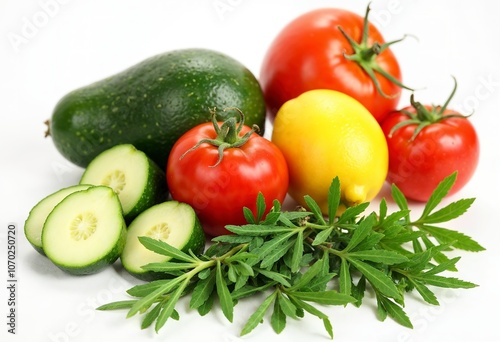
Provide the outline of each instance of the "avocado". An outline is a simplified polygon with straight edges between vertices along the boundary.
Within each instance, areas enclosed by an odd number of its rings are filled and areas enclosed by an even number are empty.
[[[222,111],[229,107],[238,107],[245,115],[245,124],[250,126],[254,124],[259,126],[261,135],[264,131],[266,110],[262,90],[257,80],[250,70],[238,61],[222,53],[206,49],[193,49],[174,50],[151,57],[119,73],[73,91],[62,97],[54,108],[51,119],[47,120],[48,128],[47,135],[51,136],[57,150],[67,159],[78,166],[85,167],[100,153],[118,144],[131,144],[144,153],[164,170],[170,150],[178,138],[194,126],[211,120],[211,110],[217,109],[218,119],[222,121],[235,114],[235,111]]]

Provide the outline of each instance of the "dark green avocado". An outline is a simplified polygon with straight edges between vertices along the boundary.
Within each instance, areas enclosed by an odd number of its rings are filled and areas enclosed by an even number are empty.
[[[210,121],[211,117],[210,109],[217,108],[219,121],[238,114],[234,111],[222,111],[228,107],[238,107],[245,115],[245,124],[259,126],[263,135],[265,120],[265,104],[261,88],[255,76],[243,65],[231,57],[215,51],[204,49],[186,49],[172,51],[149,58],[119,73],[68,93],[57,103],[48,124],[48,131],[58,151],[71,162],[85,168],[95,156],[103,151],[119,144],[129,143],[145,153],[164,170],[170,150],[177,139],[189,129],[199,124]]]

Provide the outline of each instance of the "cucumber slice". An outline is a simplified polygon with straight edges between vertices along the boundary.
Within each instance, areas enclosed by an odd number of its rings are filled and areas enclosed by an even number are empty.
[[[149,263],[169,261],[170,257],[158,254],[145,248],[140,242],[138,237],[142,236],[146,236],[163,241],[185,252],[191,251],[196,254],[202,253],[205,245],[205,235],[201,225],[195,212],[191,206],[187,204],[175,201],[168,201],[156,205],[148,209],[139,215],[128,227],[127,238],[124,249],[121,255],[121,261],[123,266],[129,273],[138,278],[144,280],[150,280],[168,277],[166,275],[145,270],[141,267]]]
[[[121,144],[113,147],[103,152],[93,159],[84,172],[79,184],[105,185],[110,187],[117,193],[122,205],[124,216],[127,223],[129,223],[141,212],[155,204],[166,201],[168,193],[165,174],[144,152],[137,150],[132,144]]]
[[[53,263],[66,272],[79,275],[96,273],[117,260],[123,249],[126,237],[126,227],[118,197],[111,188],[103,186],[94,186],[84,190],[72,193],[63,199],[51,212],[46,219],[42,232],[42,244],[46,255]]]
[[[46,219],[55,206],[62,201],[65,197],[74,192],[88,189],[91,185],[83,185],[76,185],[64,188],[49,195],[38,202],[30,211],[24,225],[24,233],[28,241],[40,254],[45,255],[43,249],[41,235],[42,237],[42,229]]]

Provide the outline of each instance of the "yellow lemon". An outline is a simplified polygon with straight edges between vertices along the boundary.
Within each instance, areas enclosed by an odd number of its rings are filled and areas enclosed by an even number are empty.
[[[275,119],[271,139],[282,151],[287,161],[290,175],[289,195],[301,205],[306,206],[303,196],[309,195],[318,203],[324,214],[328,214],[328,189],[334,177],[338,176],[341,184],[341,201],[346,207],[372,200],[381,190],[388,172],[388,147],[381,127],[367,109],[355,99],[339,91],[318,89],[305,92],[296,98],[288,101],[280,108]]]

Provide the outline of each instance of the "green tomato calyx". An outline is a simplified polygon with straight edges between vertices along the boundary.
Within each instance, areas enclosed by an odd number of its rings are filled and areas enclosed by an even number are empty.
[[[453,89],[443,106],[438,106],[434,105],[430,107],[426,106],[419,102],[415,101],[414,94],[411,94],[410,99],[410,105],[414,108],[414,112],[406,110],[401,110],[400,112],[405,114],[409,119],[400,122],[393,127],[388,135],[390,136],[397,130],[408,125],[418,125],[409,141],[413,141],[422,130],[424,128],[430,125],[449,118],[467,118],[473,114],[465,115],[458,113],[444,114],[450,102],[454,96],[457,88],[457,83],[456,78],[452,76],[454,83]]]
[[[235,110],[239,115],[239,120],[233,116],[230,117],[220,124],[217,120],[215,107],[211,112],[212,121],[214,129],[217,135],[216,139],[210,139],[208,138],[200,140],[197,144],[185,152],[180,158],[181,159],[190,152],[196,149],[201,145],[205,143],[209,144],[218,148],[218,159],[216,163],[209,167],[215,167],[220,164],[223,158],[225,150],[229,148],[238,148],[244,145],[250,138],[253,133],[257,133],[261,130],[257,125],[253,125],[249,131],[243,135],[241,135],[241,131],[244,126],[244,115],[242,111],[235,107],[231,107],[224,109],[224,111]]]
[[[403,84],[396,78],[380,67],[376,60],[377,56],[390,46],[403,40],[408,36],[406,35],[400,39],[383,43],[375,42],[370,46],[368,43],[368,39],[369,23],[368,18],[370,10],[370,5],[368,5],[366,11],[364,19],[363,30],[361,41],[357,42],[350,37],[339,25],[338,27],[339,31],[344,35],[353,49],[353,54],[348,55],[344,52],[344,57],[349,60],[356,62],[368,75],[373,82],[378,92],[383,96],[387,98],[390,98],[398,96],[398,94],[386,94],[382,89],[376,75],[378,73],[391,82],[402,88],[413,91],[413,89]]]

